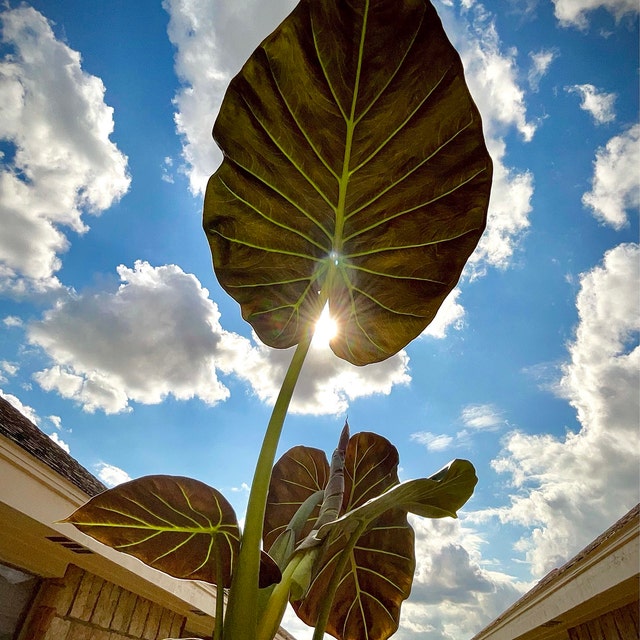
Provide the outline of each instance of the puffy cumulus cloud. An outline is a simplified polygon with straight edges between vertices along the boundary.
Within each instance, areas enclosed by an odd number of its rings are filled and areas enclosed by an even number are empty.
[[[480,549],[484,542],[474,530],[464,525],[463,521],[450,519],[432,520],[410,516],[410,521],[416,533],[416,568],[411,596],[402,608],[400,629],[394,637],[400,640],[408,640],[418,637],[428,640],[455,640],[472,636],[518,598],[528,586],[508,575],[486,568],[487,562],[482,558]]]
[[[578,94],[581,98],[580,108],[589,113],[597,124],[603,124],[615,120],[615,106],[616,94],[603,92],[599,90],[592,84],[584,84],[580,85],[573,85],[565,87],[566,92]]]
[[[540,576],[561,563],[598,535],[638,501],[640,455],[637,447],[639,422],[638,391],[640,383],[640,348],[637,344],[640,319],[638,312],[638,294],[640,251],[637,244],[623,244],[609,251],[601,264],[582,276],[577,302],[579,321],[574,342],[569,346],[570,360],[564,367],[559,387],[560,392],[576,410],[581,429],[562,438],[513,432],[506,437],[502,454],[493,463],[495,470],[509,475],[515,491],[509,506],[496,512],[504,522],[511,522],[528,527],[529,531],[519,542],[517,548],[525,554],[534,574]]]
[[[532,140],[536,127],[527,117],[524,91],[519,87],[516,49],[505,49],[500,40],[493,16],[479,3],[471,3],[459,17],[449,10],[442,10],[441,15],[446,31],[461,56],[465,69],[467,83],[482,116],[487,146],[494,163],[494,176],[486,230],[469,262],[465,274],[471,278],[482,276],[489,266],[504,268],[509,266],[518,243],[528,228],[533,192],[533,177],[530,172],[511,168],[505,163],[506,149],[505,134],[512,129],[517,130],[524,141]]]
[[[524,89],[519,86],[516,48],[504,48],[497,31],[494,16],[480,3],[474,3],[468,7],[464,7],[461,15],[457,16],[447,11],[441,15],[447,34],[460,54],[465,70],[466,80],[475,101],[482,115],[485,133],[489,140],[501,136],[506,129],[514,127],[525,141],[531,140],[537,127],[527,119]]]
[[[113,487],[131,480],[132,478],[123,470],[113,465],[101,461],[94,465],[94,471],[96,472],[97,476],[103,483],[109,487]]]
[[[556,50],[550,49],[552,50],[542,50],[538,52],[531,52],[529,55],[531,62],[531,67],[527,75],[527,79],[530,87],[533,91],[538,91],[540,80],[546,75],[552,63],[559,55]]]
[[[109,207],[127,191],[130,181],[127,171],[127,159],[109,139],[114,127],[113,110],[104,103],[105,87],[100,79],[82,71],[80,54],[56,38],[47,19],[33,8],[22,6],[1,12],[2,42],[11,50],[0,63],[0,137],[12,151],[4,159],[0,174],[0,212],[3,222],[3,232],[0,236],[0,289],[8,289],[17,294],[35,290],[42,291],[60,286],[54,275],[60,267],[59,255],[68,249],[69,241],[61,229],[65,227],[81,234],[88,229],[82,217],[83,212],[97,215]]]
[[[86,292],[59,303],[45,314],[42,320],[29,325],[27,332],[30,342],[42,348],[53,361],[53,365],[36,373],[35,378],[41,387],[77,401],[89,413],[99,409],[110,414],[130,409],[129,401],[150,404],[159,403],[169,394],[180,400],[197,397],[211,405],[224,400],[230,393],[217,377],[217,372],[235,376],[247,382],[260,399],[270,404],[274,403],[291,357],[291,350],[274,350],[221,328],[219,311],[196,278],[174,265],[156,267],[138,261],[132,269],[121,266],[117,269],[122,283],[115,291]],[[313,343],[294,396],[292,411],[300,413],[344,413],[350,400],[376,393],[388,394],[394,385],[408,383],[408,356],[403,352],[381,363],[360,368],[336,358],[325,345]]]
[[[219,312],[196,278],[173,265],[154,268],[147,263],[137,262],[132,270],[121,265],[118,270],[122,283],[116,291],[89,292],[68,299],[47,312],[41,321],[32,323],[26,331],[30,342],[43,348],[56,364],[36,375],[36,379],[42,387],[78,401],[89,412],[99,408],[109,413],[127,410],[129,400],[144,403],[157,403],[170,394],[179,399],[198,397],[204,401],[213,404],[228,397],[228,391],[215,377],[214,355],[223,333],[219,323]]]
[[[170,16],[168,31],[169,37],[176,49],[175,70],[183,85],[174,99],[176,109],[175,120],[178,132],[183,138],[183,156],[191,190],[194,194],[203,193],[209,176],[214,172],[221,159],[221,155],[211,137],[211,130],[228,83],[259,43],[287,14],[295,5],[294,0],[284,0],[278,3],[247,0],[240,2],[226,2],[222,0],[163,0],[163,6]]]
[[[291,412],[299,414],[345,414],[351,400],[376,394],[389,395],[394,386],[410,383],[407,352],[402,351],[385,361],[362,367],[356,367],[334,355],[327,345],[314,340],[305,361],[290,407]],[[253,343],[238,334],[227,334],[227,339],[220,348],[220,367],[226,373],[232,373],[250,384],[254,392],[261,400],[270,405],[274,404],[294,350],[274,350],[257,342],[257,337]]]
[[[591,190],[583,195],[582,201],[584,205],[590,207],[597,218],[616,229],[622,228],[628,221],[627,211],[640,208],[640,180],[638,174],[638,166],[640,166],[640,125],[635,124],[621,134],[610,139],[606,146],[597,150]]]
[[[608,11],[618,20],[628,14],[633,14],[638,12],[638,4],[636,0],[553,0],[555,8],[554,12],[556,17],[562,26],[567,27],[576,27],[580,29],[586,29],[588,26],[588,21],[587,14],[602,7]]]

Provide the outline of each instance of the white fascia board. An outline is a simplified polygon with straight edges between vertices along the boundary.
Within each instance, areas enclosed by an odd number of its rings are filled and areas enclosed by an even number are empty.
[[[592,551],[561,572],[556,578],[551,577],[537,592],[535,586],[530,597],[526,594],[520,602],[515,604],[511,611],[507,610],[503,619],[493,623],[484,631],[476,635],[473,640],[516,640],[531,633],[547,621],[560,620],[566,622],[566,615],[584,603],[601,595],[627,580],[637,577],[640,573],[640,541],[638,520],[634,519]],[[550,638],[554,636],[553,629],[544,631]]]

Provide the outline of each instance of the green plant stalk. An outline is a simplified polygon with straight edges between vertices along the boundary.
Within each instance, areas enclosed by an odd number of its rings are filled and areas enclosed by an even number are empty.
[[[215,624],[213,638],[213,640],[223,640],[224,601],[224,592],[222,570],[222,566],[219,547],[217,543],[215,544],[216,564],[216,601]]]
[[[250,493],[240,551],[229,594],[224,627],[225,640],[245,640],[256,637],[257,621],[258,579],[260,568],[260,551],[266,502],[271,474],[283,425],[293,392],[313,337],[313,326],[310,326],[297,346],[285,377],[269,421],[256,467]]]
[[[264,614],[261,618],[256,638],[256,640],[272,640],[277,632],[288,602],[292,577],[297,567],[302,559],[302,554],[292,558],[283,572],[281,581],[275,586],[264,610]]]
[[[367,522],[363,521],[355,530],[351,535],[349,542],[343,550],[338,561],[326,590],[322,608],[315,623],[314,634],[311,640],[323,640],[326,627],[333,603],[339,584],[342,579],[345,567],[352,551],[356,543],[367,527]]]

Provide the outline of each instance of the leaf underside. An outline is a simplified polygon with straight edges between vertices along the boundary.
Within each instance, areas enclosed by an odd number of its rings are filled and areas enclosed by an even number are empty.
[[[318,449],[302,446],[296,446],[288,451],[281,457],[273,468],[267,501],[263,531],[264,548],[268,551],[277,538],[285,529],[301,505],[312,495],[326,486],[329,476],[329,465],[324,452]],[[300,532],[302,538],[309,534],[319,514],[319,505],[312,513]]]
[[[97,495],[66,519],[82,532],[115,549],[136,557],[146,564],[177,578],[200,580],[214,584],[220,580],[225,588],[230,586],[232,569],[239,550],[240,536],[237,520],[232,507],[218,491],[197,480],[183,477],[156,475],[133,480]],[[268,557],[263,557],[261,565],[261,581],[269,584],[280,580],[279,571]]]
[[[336,596],[326,631],[341,639],[385,639],[397,629],[401,602],[408,596],[414,571],[413,531],[407,522],[405,511],[389,510],[371,526],[356,544]],[[325,487],[329,476],[329,465],[323,451],[299,445],[285,453],[274,467],[265,520],[265,546],[267,550],[301,503],[314,492]],[[398,456],[395,447],[381,436],[366,432],[353,435],[347,444],[345,463],[345,491],[341,513],[347,512],[375,497],[398,482],[397,473]],[[323,550],[316,567],[317,573],[304,600],[293,604],[299,617],[313,627],[326,598],[327,587],[340,553],[348,540],[343,536]],[[318,514],[316,509],[303,529],[302,538],[314,527]]]
[[[414,533],[407,521],[408,512],[431,518],[456,517],[456,513],[472,495],[477,479],[473,465],[465,460],[454,460],[431,477],[399,482],[397,474],[398,452],[389,441],[375,433],[364,432],[351,436],[346,449],[344,498],[338,519],[317,527],[318,509],[312,513],[296,543],[300,543],[313,529],[321,545],[319,557],[315,563],[309,590],[301,600],[292,602],[297,615],[307,624],[314,627],[326,602],[330,583],[344,554],[348,555],[331,608],[326,631],[340,640],[386,640],[398,629],[401,604],[410,594],[415,566]],[[280,458],[274,467],[265,517],[264,544],[267,551],[302,503],[315,492],[326,487],[329,475],[329,465],[323,451],[298,445]],[[352,538],[362,525],[364,531],[356,541]]]
[[[370,525],[351,551],[331,609],[326,632],[341,640],[385,640],[398,629],[401,602],[409,596],[415,567],[414,533],[407,521],[406,512],[399,509],[390,509]],[[360,432],[351,438],[347,447],[345,462],[345,489],[342,513],[347,513],[377,496],[398,483],[397,468],[399,460],[397,450],[388,440],[374,433]],[[328,584],[334,574],[339,555],[348,542],[348,536],[341,536],[322,549],[309,590],[303,601],[292,603],[298,616],[308,624],[314,626],[326,598]]]
[[[317,318],[326,297],[339,329],[330,346],[338,356],[358,365],[379,361],[393,355],[424,330],[457,282],[464,265],[484,230],[491,182],[492,165],[484,143],[480,117],[467,89],[459,56],[449,42],[433,7],[424,0],[354,0],[350,2],[302,0],[289,17],[261,44],[229,86],[214,128],[214,138],[225,154],[223,163],[209,181],[205,198],[204,222],[218,279],[227,292],[241,304],[243,316],[267,345],[282,348],[294,346]]]

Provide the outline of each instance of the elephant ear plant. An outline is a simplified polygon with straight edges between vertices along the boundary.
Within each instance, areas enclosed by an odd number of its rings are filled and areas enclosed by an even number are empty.
[[[406,521],[409,512],[426,517],[453,517],[471,495],[477,479],[471,462],[456,460],[431,477],[398,483],[398,452],[384,437],[365,432],[350,437],[346,424],[330,465],[322,451],[302,446],[290,450],[274,465],[279,439],[292,394],[321,312],[327,306],[338,327],[330,346],[335,355],[355,365],[367,365],[393,356],[424,330],[458,280],[485,227],[492,172],[479,115],[466,86],[459,56],[447,39],[434,8],[425,0],[302,0],[286,20],[257,48],[228,88],[212,133],[225,158],[207,186],[203,220],[219,282],[234,299],[261,340],[273,348],[296,347],[266,430],[249,497],[244,530],[240,531],[234,510],[219,492],[194,479],[155,475],[134,480],[95,497],[67,519],[85,533],[175,577],[208,582],[217,585],[215,640],[269,640],[275,636],[288,600],[302,620],[315,628],[315,640],[327,632],[340,640],[385,640],[398,629],[401,602],[409,596],[415,564],[413,531]]]

